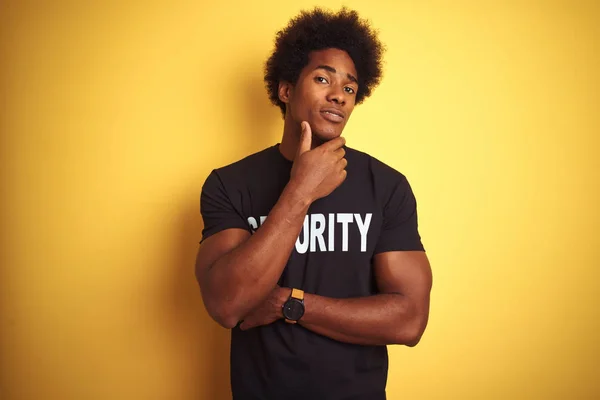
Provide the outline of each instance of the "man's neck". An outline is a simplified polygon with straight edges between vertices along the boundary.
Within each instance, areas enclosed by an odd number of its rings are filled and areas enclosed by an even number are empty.
[[[286,159],[293,161],[296,155],[301,133],[301,125],[292,120],[288,113],[284,120],[284,128],[280,146],[279,145],[279,150]],[[321,144],[321,140],[316,137],[313,132],[312,141],[312,148],[314,148]]]
[[[284,121],[284,126],[283,133],[279,150],[286,159],[293,161],[296,155],[300,137],[301,131],[300,125],[295,123],[287,112]]]

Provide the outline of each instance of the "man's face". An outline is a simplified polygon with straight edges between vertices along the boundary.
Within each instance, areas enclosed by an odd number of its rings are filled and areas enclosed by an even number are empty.
[[[338,49],[325,49],[310,53],[308,65],[301,72],[296,85],[288,85],[286,94],[286,86],[283,84],[283,94],[287,104],[286,119],[291,118],[294,124],[300,125],[303,120],[309,122],[314,136],[322,141],[327,141],[340,136],[354,108],[356,95],[358,90],[357,75],[353,61],[346,52]],[[280,99],[282,96],[282,85],[280,85]]]

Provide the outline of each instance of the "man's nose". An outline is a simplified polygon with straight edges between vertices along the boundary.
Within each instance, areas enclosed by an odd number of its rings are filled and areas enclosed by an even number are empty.
[[[343,105],[345,104],[345,97],[343,92],[343,88],[339,88],[335,87],[337,88],[332,88],[327,97],[328,97],[328,101],[334,102],[338,104]]]

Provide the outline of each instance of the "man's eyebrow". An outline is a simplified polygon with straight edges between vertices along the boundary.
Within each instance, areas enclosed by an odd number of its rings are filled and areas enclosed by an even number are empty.
[[[336,69],[330,66],[326,65],[320,65],[315,68],[316,69],[323,69],[333,73],[337,73]],[[358,82],[357,78],[352,75],[348,73],[347,75],[348,79],[358,84]]]

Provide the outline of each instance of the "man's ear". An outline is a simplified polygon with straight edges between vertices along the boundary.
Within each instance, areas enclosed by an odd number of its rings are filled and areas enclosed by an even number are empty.
[[[293,85],[288,82],[282,81],[279,82],[278,91],[278,96],[281,101],[286,104],[289,103],[289,99],[290,99],[293,88]]]

